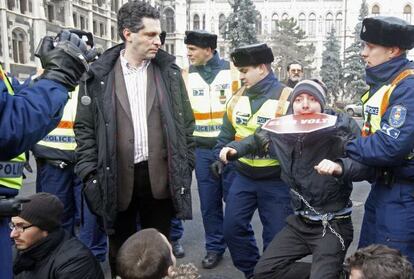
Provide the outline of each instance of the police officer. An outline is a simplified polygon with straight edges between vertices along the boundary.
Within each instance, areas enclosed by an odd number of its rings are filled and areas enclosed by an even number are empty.
[[[70,97],[64,109],[63,116],[56,129],[52,131],[32,148],[32,152],[36,159],[37,166],[36,189],[37,192],[46,192],[56,195],[62,202],[64,206],[62,221],[62,227],[75,236],[75,227],[78,222],[77,215],[81,214],[81,225],[79,231],[79,239],[87,246],[100,262],[104,262],[106,258],[106,235],[103,230],[97,223],[97,217],[91,213],[86,203],[81,205],[82,201],[81,197],[82,183],[81,179],[74,173],[74,167],[76,162],[75,155],[76,141],[73,126],[75,120],[78,101],[78,87],[70,93]],[[72,30],[83,39],[89,48],[94,47],[93,36],[90,32]]]
[[[392,17],[374,17],[364,19],[362,25],[360,36],[365,43],[361,55],[366,64],[366,81],[371,89],[362,96],[364,118],[363,137],[350,142],[346,147],[347,155],[353,159],[368,165],[378,168],[380,172],[372,186],[371,191],[365,205],[365,213],[362,226],[359,247],[364,247],[374,243],[384,244],[400,250],[414,265],[414,163],[413,159],[414,137],[414,84],[414,63],[408,60],[406,56],[407,50],[414,48],[414,26],[398,18]]]
[[[278,161],[274,158],[248,155],[235,161],[236,175],[230,187],[226,202],[224,225],[224,235],[231,254],[234,265],[245,274],[246,278],[250,278],[253,274],[253,270],[260,256],[250,222],[254,213],[257,208],[263,225],[263,239],[264,249],[278,232],[284,227],[285,218],[291,213],[289,191],[288,187],[280,178],[280,169]],[[226,152],[226,145],[234,140],[240,140],[253,134],[256,129],[269,119],[279,115],[285,114],[289,104],[288,99],[291,89],[285,86],[277,80],[269,64],[275,60],[271,50],[265,43],[237,48],[231,55],[234,65],[238,67],[241,79],[244,85],[230,100],[227,105],[227,110],[223,120],[223,125],[217,140],[215,152],[218,159],[219,151]],[[216,163],[212,167],[220,173],[220,164]]]
[[[94,51],[87,51],[85,45],[78,36],[67,32],[61,32],[57,38],[44,37],[37,54],[40,58],[45,71],[31,86],[16,87],[16,93],[1,68],[0,73],[1,78],[0,85],[1,94],[0,103],[0,129],[1,133],[0,142],[0,199],[16,196],[22,184],[22,171],[25,157],[22,153],[38,141],[57,125],[62,115],[62,110],[67,100],[67,92],[74,89],[87,66],[87,60],[94,55]],[[9,237],[10,233],[8,226],[9,218],[0,218],[0,271],[0,278],[12,278],[11,242]]]
[[[187,31],[184,43],[187,45],[187,53],[191,66],[182,73],[188,92],[196,123],[193,135],[196,141],[196,164],[195,169],[198,186],[202,216],[205,232],[205,246],[207,253],[201,264],[205,268],[214,268],[221,260],[226,247],[223,235],[223,200],[234,176],[233,168],[230,164],[219,178],[214,177],[209,167],[215,160],[213,149],[220,131],[227,102],[239,86],[239,74],[236,68],[229,62],[220,58],[216,50],[217,44],[217,35],[202,31]],[[174,241],[174,229],[174,225],[171,236]]]

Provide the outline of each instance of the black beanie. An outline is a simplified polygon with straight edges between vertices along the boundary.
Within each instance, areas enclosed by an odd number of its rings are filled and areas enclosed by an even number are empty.
[[[325,85],[320,84],[320,83],[313,80],[307,79],[309,80],[304,80],[297,83],[295,87],[293,89],[291,97],[291,107],[296,97],[303,93],[304,93],[308,94],[312,96],[320,103],[322,112],[324,111],[324,109],[326,102],[326,90],[324,87]]]
[[[27,198],[31,201],[22,204],[22,210],[18,216],[29,222],[33,225],[38,227],[43,230],[50,232],[61,226],[62,215],[64,207],[62,202],[55,196],[51,194],[42,192],[30,196]]]

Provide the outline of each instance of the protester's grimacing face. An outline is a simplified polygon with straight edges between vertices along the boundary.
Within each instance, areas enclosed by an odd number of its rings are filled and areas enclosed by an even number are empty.
[[[19,233],[16,229],[11,230],[10,236],[14,241],[17,250],[24,250],[29,248],[47,236],[48,232],[40,229],[40,228],[35,226],[32,226]],[[32,225],[22,218],[17,216],[12,218],[11,222],[16,226],[20,226],[25,227]]]
[[[293,114],[296,115],[307,114],[320,113],[322,112],[322,108],[320,103],[318,102],[316,98],[309,94],[305,93],[302,93],[296,97],[293,101],[293,106],[292,104],[293,110]]]
[[[252,66],[238,67],[238,69],[240,73],[240,79],[246,87],[246,88],[250,88],[256,84],[264,78],[263,74],[263,70],[262,67],[266,67],[264,65],[261,65],[257,66]]]
[[[209,48],[202,48],[191,44],[187,44],[187,55],[191,64],[195,66],[204,65],[206,64],[211,57],[213,51]]]
[[[142,22],[144,27],[135,33],[126,28],[123,32],[125,38],[126,46],[126,51],[130,51],[137,57],[142,60],[148,60],[153,59],[156,55],[158,51],[161,46],[161,42],[160,38],[161,30],[160,20],[151,18],[143,17]]]
[[[366,68],[374,67],[390,60],[394,57],[396,57],[394,51],[396,48],[391,47],[387,47],[371,43],[365,42],[363,46],[363,48],[361,52],[361,56],[366,64]]]
[[[299,64],[291,64],[289,67],[288,76],[289,74],[289,79],[293,81],[299,81],[302,79],[303,75],[303,70],[301,65]]]

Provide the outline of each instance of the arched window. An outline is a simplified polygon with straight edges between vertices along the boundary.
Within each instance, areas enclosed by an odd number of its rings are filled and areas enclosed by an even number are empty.
[[[200,28],[200,18],[198,14],[195,14],[193,17],[193,29],[195,30],[199,30]]]
[[[342,13],[338,13],[336,16],[335,23],[335,27],[337,36],[341,36],[342,34],[342,24],[343,20]]]
[[[330,13],[329,12],[326,16],[325,21],[325,30],[326,34],[330,33],[332,30],[334,26],[333,25],[333,15]]]
[[[412,10],[411,6],[407,4],[404,8],[403,13],[403,18],[409,23],[411,23],[411,18]]]
[[[287,13],[284,13],[282,16],[282,20],[287,20],[289,17]]]
[[[374,5],[372,8],[372,15],[376,16],[380,14],[380,7],[378,5]]]
[[[316,33],[316,15],[313,13],[312,12],[309,16],[308,32],[308,36],[311,37],[315,37]]]
[[[272,20],[271,27],[272,32],[278,31],[277,30],[277,23],[279,19],[278,15],[275,12],[272,16]]]
[[[255,30],[258,35],[261,35],[262,33],[262,18],[260,13],[258,13],[256,17],[255,24]]]
[[[205,14],[203,14],[202,21],[202,29],[205,30],[206,26],[206,18]]]
[[[298,21],[298,25],[301,30],[305,32],[306,32],[306,17],[304,13],[300,13],[302,14],[299,14]]]
[[[14,29],[12,33],[12,41],[13,59],[15,63],[19,63],[22,64],[26,63],[26,59],[25,55],[26,51],[25,50],[27,41],[27,37],[24,31],[20,29]]]
[[[174,11],[170,8],[166,8],[164,12],[165,24],[165,30],[167,33],[171,33],[175,32],[175,24]]]
[[[226,18],[224,14],[220,14],[219,19],[219,34],[224,37],[226,32],[227,28]]]

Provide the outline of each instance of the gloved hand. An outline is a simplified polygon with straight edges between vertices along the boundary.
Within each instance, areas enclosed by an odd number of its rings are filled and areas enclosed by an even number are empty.
[[[87,204],[89,209],[92,213],[96,215],[101,216],[103,215],[103,199],[101,193],[101,189],[98,182],[97,178],[93,174],[84,184],[83,191],[82,189],[82,194]]]
[[[254,136],[254,138],[256,142],[256,143],[259,147],[259,155],[262,153],[267,153],[269,149],[270,138],[269,137],[267,132],[266,131],[259,128],[255,131]]]
[[[218,179],[220,178],[224,168],[224,163],[218,160],[212,164],[210,165],[210,169],[214,177]]]
[[[38,47],[35,55],[40,58],[44,72],[38,79],[48,79],[56,81],[62,84],[71,92],[77,85],[81,76],[89,67],[88,62],[93,60],[96,55],[96,50],[94,49],[88,50],[85,42],[82,40],[75,34],[65,30],[58,34],[57,38],[53,38],[49,36],[43,38]]]

